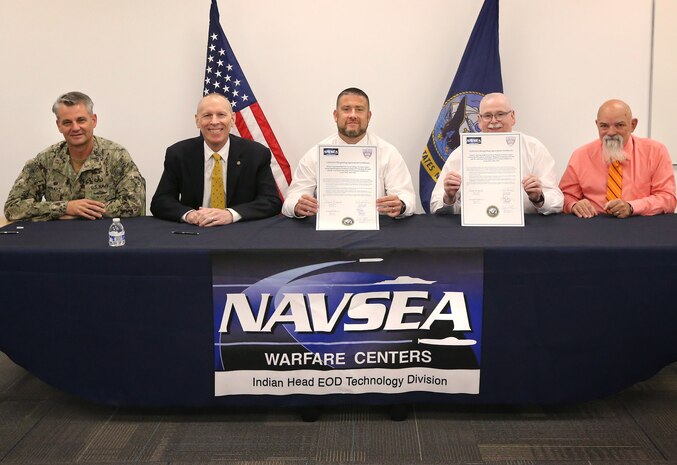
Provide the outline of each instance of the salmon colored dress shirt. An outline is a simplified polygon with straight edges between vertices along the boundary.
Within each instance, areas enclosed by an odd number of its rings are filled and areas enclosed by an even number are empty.
[[[675,178],[671,160],[666,147],[659,142],[649,139],[631,136],[625,146],[626,159],[622,164],[623,172],[622,199],[632,205],[634,215],[647,216],[668,213],[674,213],[677,203],[675,188]],[[585,198],[590,201],[598,213],[605,213],[608,166],[603,157],[601,140],[596,140],[575,150],[560,181],[560,188],[564,195],[563,213],[570,213],[573,205],[578,201]]]

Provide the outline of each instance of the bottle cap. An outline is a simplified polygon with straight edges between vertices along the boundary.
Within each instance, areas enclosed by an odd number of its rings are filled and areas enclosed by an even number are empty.
[[[113,218],[113,222],[120,222],[120,218]]]

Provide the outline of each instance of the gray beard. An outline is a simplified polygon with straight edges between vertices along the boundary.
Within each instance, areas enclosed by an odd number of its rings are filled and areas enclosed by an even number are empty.
[[[338,128],[339,132],[345,136],[346,136],[350,138],[356,138],[361,136],[365,134],[367,130],[362,128],[355,130],[347,130],[344,128]]]
[[[604,136],[603,141],[603,153],[605,162],[609,163],[617,161],[618,163],[625,161],[626,155],[623,149],[623,139],[618,135],[614,136]]]

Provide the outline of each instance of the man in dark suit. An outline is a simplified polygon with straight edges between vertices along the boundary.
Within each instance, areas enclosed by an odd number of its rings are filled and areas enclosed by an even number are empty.
[[[195,119],[202,136],[178,142],[167,149],[163,173],[151,203],[151,212],[157,217],[207,227],[228,224],[241,220],[249,220],[269,217],[279,213],[281,209],[281,201],[270,166],[271,156],[269,149],[258,143],[229,134],[235,119],[230,103],[222,94],[209,94],[200,100]]]

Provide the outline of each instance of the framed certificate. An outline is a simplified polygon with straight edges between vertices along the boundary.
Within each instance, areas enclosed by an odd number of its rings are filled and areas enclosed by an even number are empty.
[[[354,145],[339,145],[337,146],[319,146],[318,180],[317,185],[318,212],[316,223],[316,230],[379,230],[379,215],[376,207],[378,170],[378,151],[376,146]]]
[[[522,194],[521,137],[519,133],[467,133],[461,135],[461,174],[462,178],[461,189],[461,204],[462,226],[524,226],[524,210]]]

